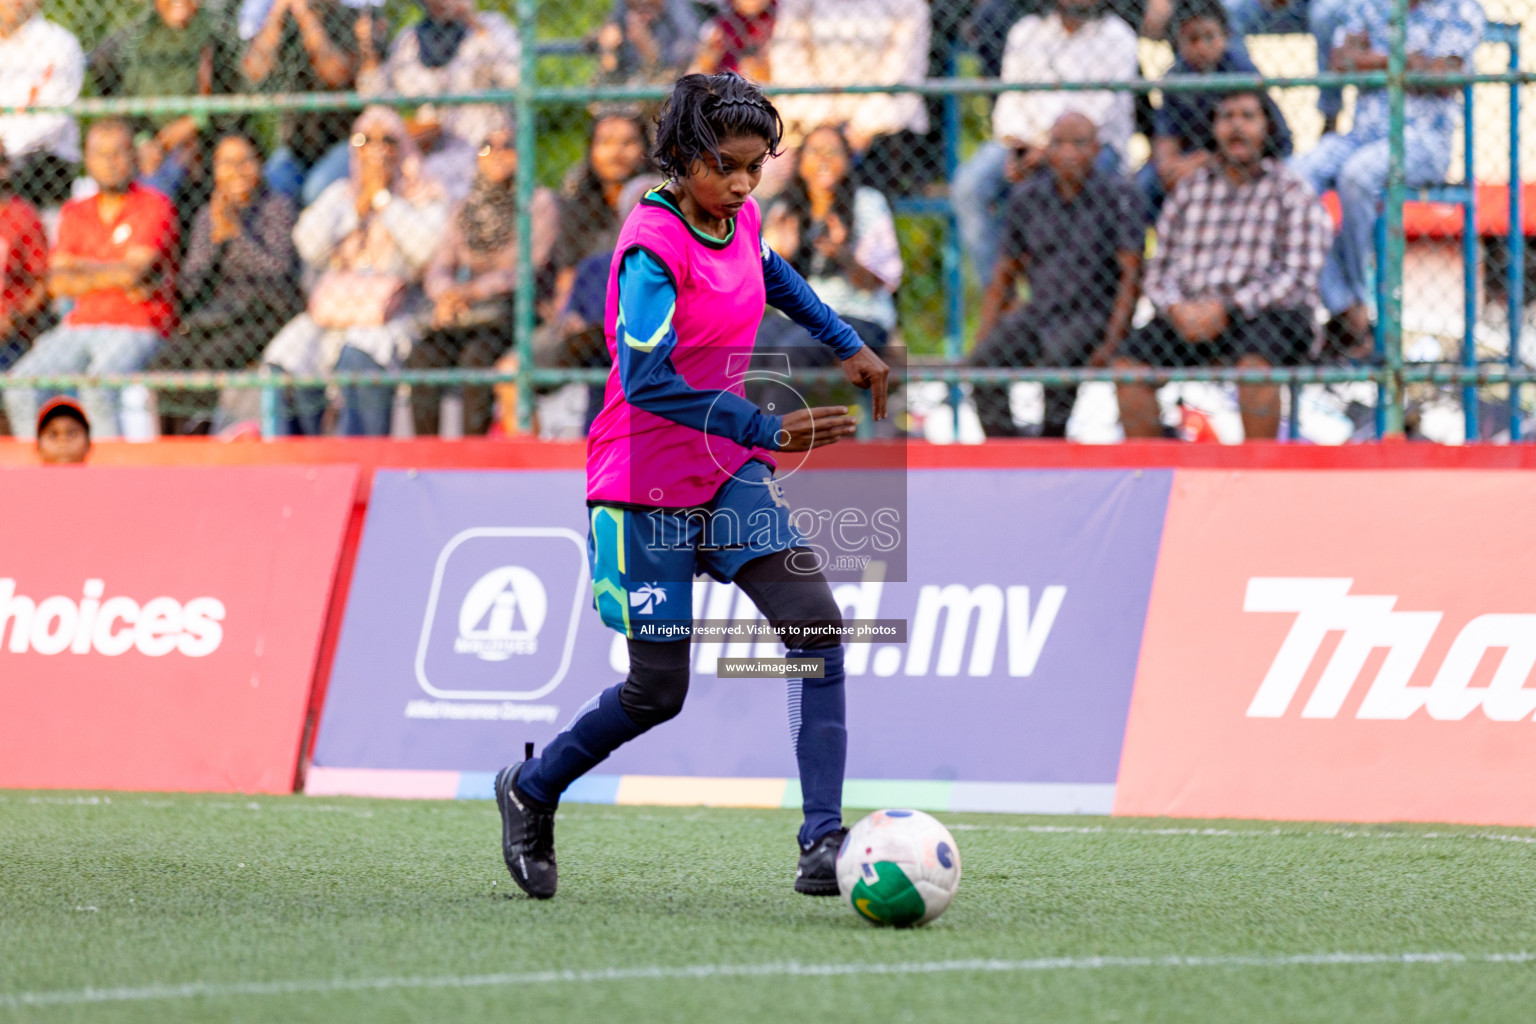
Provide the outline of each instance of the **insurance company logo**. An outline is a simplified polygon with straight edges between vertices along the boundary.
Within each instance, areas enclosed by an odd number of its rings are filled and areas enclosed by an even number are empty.
[[[544,624],[548,610],[547,595],[539,576],[523,566],[503,566],[484,574],[466,593],[459,609],[458,624],[459,633],[454,645],[455,653],[474,655],[485,661],[504,662],[515,655],[537,654],[539,633]]]
[[[1477,708],[1491,721],[1509,722],[1530,719],[1536,712],[1536,690],[1525,687],[1536,661],[1536,614],[1489,613],[1476,616],[1460,628],[1428,685],[1409,686],[1445,616],[1440,610],[1398,610],[1396,595],[1351,594],[1352,578],[1300,577],[1255,577],[1248,580],[1243,608],[1245,612],[1294,614],[1296,618],[1245,713],[1249,718],[1281,718],[1289,713],[1328,633],[1341,634],[1300,714],[1301,718],[1332,719],[1339,715],[1375,649],[1387,652],[1355,715],[1356,719],[1403,720],[1423,709],[1431,720],[1463,720]],[[1496,667],[1486,686],[1471,686],[1481,663],[1490,651],[1497,654]]]
[[[199,597],[183,602],[170,596],[158,596],[142,602],[119,594],[107,598],[104,579],[85,579],[79,599],[60,594],[36,600],[19,592],[15,578],[0,578],[0,653],[50,655],[94,653],[114,657],[133,651],[148,657],[162,657],[175,653],[196,659],[214,653],[222,643],[226,608],[222,601],[212,597]]]
[[[584,539],[565,528],[508,527],[467,529],[450,538],[439,554],[427,598],[415,663],[417,682],[426,693],[440,699],[491,700],[534,700],[552,691],[563,679],[570,666],[583,599],[590,596]]]

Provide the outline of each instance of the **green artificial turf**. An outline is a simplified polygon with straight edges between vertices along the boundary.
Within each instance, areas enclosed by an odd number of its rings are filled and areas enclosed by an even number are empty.
[[[951,911],[928,928],[902,932],[871,928],[838,900],[804,898],[791,892],[796,815],[780,811],[567,806],[558,821],[561,893],[549,903],[509,898],[492,803],[0,793],[0,1021],[945,1021],[1531,1021],[1536,1018],[1536,960],[1480,961],[1481,955],[1536,952],[1536,835],[1515,830],[1158,822],[947,814],[962,853],[965,879]],[[1336,954],[1464,953],[1474,960],[1431,963],[1281,963],[1279,957]],[[776,965],[757,975],[644,977],[647,968]],[[889,974],[813,974],[834,964],[891,964]],[[492,977],[544,971],[596,972],[640,968],[617,976]],[[1093,957],[1152,958],[1155,962],[1094,964]],[[983,960],[959,971],[931,966]],[[1218,958],[1175,965],[1164,957]]]

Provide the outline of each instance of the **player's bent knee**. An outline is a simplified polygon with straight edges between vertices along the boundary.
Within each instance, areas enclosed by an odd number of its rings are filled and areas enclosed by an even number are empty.
[[[659,643],[629,641],[630,671],[619,692],[620,705],[635,725],[642,729],[649,729],[677,716],[684,706],[689,684],[689,668],[690,640]]]
[[[841,610],[832,595],[830,587],[823,582],[821,586],[808,586],[784,594],[770,619],[779,628],[787,646],[798,650],[823,650],[841,645],[843,621]],[[787,638],[782,630],[787,628],[789,633]]]
[[[735,578],[735,582],[754,601],[789,648],[799,650],[824,649],[841,644],[842,613],[819,566],[820,557],[809,548],[797,547],[765,556],[747,564]]]
[[[634,724],[641,729],[650,729],[677,716],[684,706],[689,682],[687,669],[658,672],[637,671],[633,668],[620,690],[619,697],[621,706]]]

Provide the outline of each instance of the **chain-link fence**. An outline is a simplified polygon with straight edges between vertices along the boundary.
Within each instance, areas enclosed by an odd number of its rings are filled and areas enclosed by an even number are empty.
[[[579,0],[571,4],[460,0],[154,0],[0,0],[0,259],[0,377],[11,431],[26,437],[48,392],[78,388],[100,436],[211,432],[582,436],[602,399],[604,303],[619,223],[662,179],[652,164],[654,114],[678,74],[734,69],[768,85],[786,125],[783,152],[764,167],[762,241],[790,262],[873,349],[906,357],[894,426],[937,441],[1007,436],[1365,439],[1399,431],[1440,441],[1519,439],[1529,377],[1520,178],[1525,77],[1519,70],[1524,0]],[[774,347],[811,344],[803,328],[769,310],[759,340]]]

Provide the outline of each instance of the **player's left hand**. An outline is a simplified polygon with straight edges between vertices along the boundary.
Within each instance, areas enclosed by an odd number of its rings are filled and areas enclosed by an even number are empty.
[[[888,365],[866,345],[852,356],[842,361],[842,369],[847,380],[859,388],[871,391],[873,402],[873,418],[878,421],[885,418],[888,381],[890,370]]]

